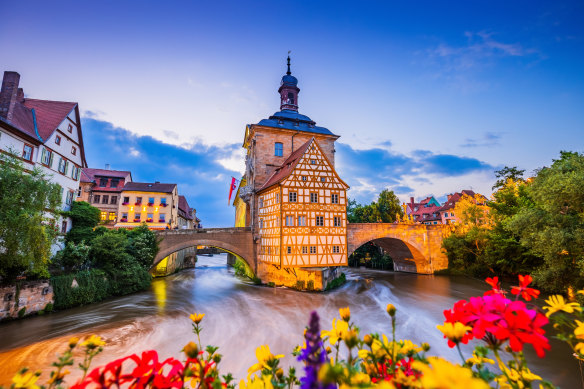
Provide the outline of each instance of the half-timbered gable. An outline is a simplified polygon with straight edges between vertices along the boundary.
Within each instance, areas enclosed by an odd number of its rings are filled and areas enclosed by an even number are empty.
[[[289,156],[282,166],[278,168],[259,191],[260,240],[261,238],[260,260],[281,265],[285,267],[311,267],[347,265],[346,232],[346,191],[349,187],[340,179],[314,137]]]

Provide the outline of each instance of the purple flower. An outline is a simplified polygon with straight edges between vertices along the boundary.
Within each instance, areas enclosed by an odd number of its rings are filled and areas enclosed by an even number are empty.
[[[305,334],[305,339],[306,347],[301,350],[301,354],[297,357],[299,361],[304,361],[305,365],[304,370],[306,375],[300,379],[301,385],[301,389],[334,389],[336,385],[326,384],[318,381],[318,373],[322,365],[327,361],[327,357],[320,334],[319,317],[317,313],[313,311],[310,317],[309,327]]]

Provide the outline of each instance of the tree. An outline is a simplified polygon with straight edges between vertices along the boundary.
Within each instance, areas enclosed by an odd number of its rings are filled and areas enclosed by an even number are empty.
[[[584,154],[562,151],[558,160],[554,160],[551,166],[542,168],[527,188],[527,193],[532,203],[531,206],[525,206],[509,221],[509,229],[519,236],[523,244],[531,249],[534,254],[543,258],[543,263],[534,274],[534,278],[540,287],[547,291],[565,291],[569,288],[584,288]]]
[[[391,223],[396,221],[396,215],[403,216],[403,210],[397,197],[394,192],[386,189],[379,194],[377,201],[367,205],[363,205],[359,204],[354,200],[349,199],[347,209],[347,218],[350,223],[374,223],[378,222]]]
[[[47,265],[51,254],[51,246],[54,242],[57,235],[57,228],[54,220],[59,210],[61,187],[57,184],[49,182],[46,176],[37,167],[27,171],[14,153],[0,154],[0,277],[10,282],[20,275],[39,277],[48,277]]]
[[[377,202],[378,212],[382,222],[387,223],[391,223],[396,221],[396,215],[403,216],[404,212],[402,207],[398,198],[393,191],[385,189],[379,194]]]
[[[500,170],[495,170],[495,175],[498,179],[495,183],[492,188],[494,190],[502,187],[506,184],[508,180],[517,181],[523,181],[523,175],[526,170],[518,170],[516,166],[510,167],[506,166]]]
[[[92,206],[88,203],[83,201],[76,201],[71,205],[71,209],[64,214],[72,219],[73,225],[75,227],[84,227],[93,228],[97,226],[100,220],[100,213],[101,211],[97,208]]]
[[[90,247],[83,242],[76,244],[72,242],[68,242],[65,248],[57,253],[53,259],[53,266],[59,267],[66,272],[85,270],[89,269],[90,265],[89,258]]]
[[[148,269],[151,267],[158,252],[158,243],[156,239],[156,235],[150,230],[145,223],[140,226],[128,232],[128,239],[129,239],[127,251],[144,269]]]

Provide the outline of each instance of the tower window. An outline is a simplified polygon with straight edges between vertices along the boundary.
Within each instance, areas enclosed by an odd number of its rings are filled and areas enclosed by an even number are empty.
[[[295,103],[294,96],[295,95],[291,92],[288,93],[287,103],[289,104],[293,104],[294,105]]]
[[[275,156],[283,157],[283,144],[279,142],[276,142],[275,145]]]

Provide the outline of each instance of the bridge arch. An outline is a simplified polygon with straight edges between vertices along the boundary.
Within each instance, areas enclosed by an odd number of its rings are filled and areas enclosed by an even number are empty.
[[[253,240],[250,228],[215,228],[211,229],[177,230],[167,230],[156,232],[159,243],[159,251],[153,262],[152,267],[156,266],[162,260],[169,255],[182,249],[200,245],[215,247],[236,255],[242,258],[255,273],[257,271],[253,244]]]
[[[435,271],[447,268],[448,262],[446,255],[442,252],[442,238],[447,230],[441,225],[434,226],[415,224],[369,223],[350,223],[347,228],[348,242],[348,255],[352,254],[356,249],[369,242],[373,243],[383,248],[392,258],[394,262],[394,269],[398,271],[431,274]]]

